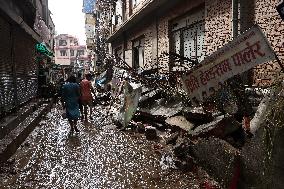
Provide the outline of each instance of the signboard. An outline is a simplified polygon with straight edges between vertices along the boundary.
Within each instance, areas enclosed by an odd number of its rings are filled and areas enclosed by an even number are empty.
[[[125,70],[121,70],[121,69],[116,68],[115,67],[113,76],[112,81],[112,95],[113,97],[117,97],[118,96],[120,92],[120,88],[123,82],[123,78],[124,78],[126,72]]]
[[[120,123],[125,127],[128,126],[129,122],[130,122],[138,107],[138,103],[141,96],[142,90],[142,88],[140,87],[133,89],[133,88],[129,83],[125,81],[124,84],[124,102],[122,107],[121,108],[119,118]]]
[[[259,27],[256,25],[251,28],[251,29],[239,36],[234,40],[227,44],[223,47],[204,60],[198,65],[189,72],[183,75],[182,79],[183,85],[187,93],[191,97],[192,102],[196,103],[201,101],[219,89],[223,82],[232,77],[236,75],[244,72],[254,67],[259,64],[275,59],[275,55],[266,38]]]
[[[283,2],[276,7],[276,8],[279,14],[283,21],[284,19],[284,2]]]
[[[94,11],[94,6],[96,2],[96,0],[83,0],[83,8],[82,12],[86,14],[92,14]]]

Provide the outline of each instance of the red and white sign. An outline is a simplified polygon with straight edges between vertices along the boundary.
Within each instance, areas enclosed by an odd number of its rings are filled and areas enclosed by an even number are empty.
[[[254,67],[259,64],[275,59],[275,54],[264,35],[259,26],[255,25],[251,29],[239,36],[234,40],[227,44],[223,47],[201,62],[201,63],[184,75],[183,74],[182,80],[184,87],[187,93],[190,97],[193,102],[199,101],[203,101],[206,97],[211,95],[212,92],[217,91],[221,83],[232,77],[236,75],[244,72]]]

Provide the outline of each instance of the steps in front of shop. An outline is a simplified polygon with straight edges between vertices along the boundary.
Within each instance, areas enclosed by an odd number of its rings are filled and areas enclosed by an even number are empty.
[[[28,107],[29,110],[25,111],[26,117],[16,118],[10,120],[7,124],[14,124],[8,129],[6,129],[6,135],[0,139],[0,164],[6,161],[15,153],[18,148],[25,140],[28,136],[34,129],[40,121],[43,116],[50,110],[52,103],[50,102],[39,102],[38,104],[32,107],[32,112]],[[29,112],[29,114],[26,113]]]
[[[1,140],[14,129],[28,116],[33,112],[41,105],[43,104],[44,100],[42,99],[36,99],[38,100],[33,100],[22,107],[17,111],[17,113],[7,116],[1,120],[0,121],[0,140]]]

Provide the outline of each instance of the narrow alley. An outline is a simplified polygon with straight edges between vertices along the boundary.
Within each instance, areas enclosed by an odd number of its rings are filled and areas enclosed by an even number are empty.
[[[0,189],[141,189],[284,189],[284,37],[284,0],[0,0]]]

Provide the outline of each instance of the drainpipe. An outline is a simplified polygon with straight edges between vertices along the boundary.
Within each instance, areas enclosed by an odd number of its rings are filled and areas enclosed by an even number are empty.
[[[156,55],[157,67],[158,73],[159,71],[159,32],[158,23],[159,25],[158,20],[159,22],[158,17],[156,17],[156,21],[155,25],[156,29],[156,41],[157,47],[156,45],[157,50],[156,48]]]
[[[254,25],[255,21],[255,1],[257,0],[238,0],[239,2],[240,8],[239,12],[240,24],[240,33],[242,33],[246,31]],[[254,72],[252,68],[251,70],[247,71],[242,74],[241,74],[243,82],[248,85],[251,86],[253,83],[253,76]]]
[[[239,12],[238,10],[239,0],[232,0],[232,38],[235,39],[238,35],[238,20]]]

